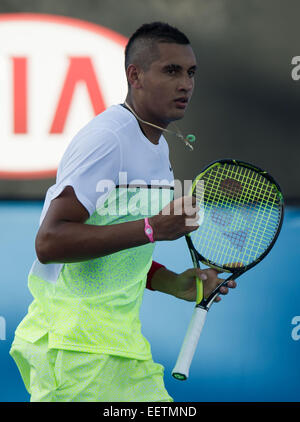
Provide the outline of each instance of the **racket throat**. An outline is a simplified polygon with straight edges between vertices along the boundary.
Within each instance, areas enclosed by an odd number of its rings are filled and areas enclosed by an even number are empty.
[[[206,303],[205,299],[204,301],[203,299],[201,303],[200,301],[200,303],[196,305],[196,307],[204,310],[208,312],[210,308],[210,303]]]

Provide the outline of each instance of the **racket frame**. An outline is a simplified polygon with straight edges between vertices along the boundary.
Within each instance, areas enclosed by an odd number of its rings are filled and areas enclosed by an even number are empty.
[[[200,262],[208,267],[213,268],[219,271],[230,273],[231,275],[215,288],[207,298],[203,297],[203,287],[202,282],[197,280],[197,293],[196,304],[193,316],[191,320],[175,366],[172,372],[173,377],[178,380],[186,380],[188,376],[190,365],[197,346],[198,341],[205,321],[206,315],[215,299],[218,295],[221,287],[226,285],[229,280],[235,280],[240,276],[263,260],[272,249],[280,233],[284,216],[284,204],[283,195],[280,187],[276,180],[266,171],[258,167],[246,162],[234,159],[223,159],[210,163],[195,179],[191,187],[190,194],[195,196],[193,192],[198,181],[202,179],[206,172],[216,166],[225,164],[236,165],[251,169],[267,179],[276,187],[280,201],[280,218],[277,230],[272,240],[266,250],[254,261],[247,265],[235,268],[224,265],[220,266],[202,256],[196,249],[193,244],[190,233],[185,236],[188,247],[190,252],[194,267],[200,269]],[[194,335],[192,327],[195,325],[196,313],[196,308],[199,308],[207,312],[203,312],[201,326]],[[188,357],[183,357],[186,352]],[[198,291],[199,287],[202,291]]]

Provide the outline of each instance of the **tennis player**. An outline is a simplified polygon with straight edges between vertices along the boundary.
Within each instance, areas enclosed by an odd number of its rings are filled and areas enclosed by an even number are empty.
[[[72,140],[59,165],[56,182],[47,192],[36,239],[36,257],[29,274],[29,288],[34,298],[24,319],[17,328],[10,353],[15,360],[32,401],[62,402],[67,401],[173,401],[164,386],[162,365],[153,362],[149,343],[142,334],[139,312],[145,287],[172,295],[180,299],[194,301],[196,296],[195,276],[199,276],[204,282],[204,293],[208,294],[220,282],[217,271],[189,269],[179,275],[152,260],[155,241],[174,240],[198,228],[197,208],[184,197],[173,200],[174,183],[167,143],[162,133],[170,123],[183,117],[193,92],[196,60],[188,38],[177,29],[163,23],[144,24],[130,38],[125,51],[125,62],[128,85],[128,95],[124,104],[112,106],[89,122]],[[225,294],[229,291],[224,287],[220,293]],[[236,287],[232,280],[228,287]]]

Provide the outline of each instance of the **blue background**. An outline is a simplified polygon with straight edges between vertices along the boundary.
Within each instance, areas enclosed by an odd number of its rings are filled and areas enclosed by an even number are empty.
[[[184,382],[173,380],[171,373],[193,310],[193,303],[184,302],[162,293],[146,291],[141,313],[144,334],[151,343],[154,360],[165,366],[165,384],[171,396],[177,401],[300,401],[300,340],[292,340],[292,330],[298,330],[292,323],[293,318],[300,315],[299,276],[297,269],[300,258],[300,209],[289,207],[286,211],[283,227],[278,241],[266,259],[238,280],[238,287],[210,310],[190,372],[190,378]],[[43,202],[2,202],[0,204],[0,231],[1,235],[0,252],[1,267],[0,286],[0,315],[6,321],[5,334],[1,324],[0,337],[0,401],[16,402],[29,400],[16,367],[8,353],[16,327],[25,314],[32,298],[27,288],[27,274],[35,257],[34,241]],[[173,242],[158,242],[154,258],[176,272],[181,272],[192,265],[183,238]]]

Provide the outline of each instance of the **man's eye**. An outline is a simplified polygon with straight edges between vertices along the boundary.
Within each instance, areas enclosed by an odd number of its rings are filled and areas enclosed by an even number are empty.
[[[180,71],[180,67],[178,67],[180,66],[170,65],[165,67],[165,72],[170,75],[174,75],[179,73]]]
[[[195,75],[195,70],[190,70],[188,73],[188,74],[190,77],[194,77]]]
[[[170,74],[175,74],[176,73],[176,69],[174,68],[167,68],[167,73]]]

